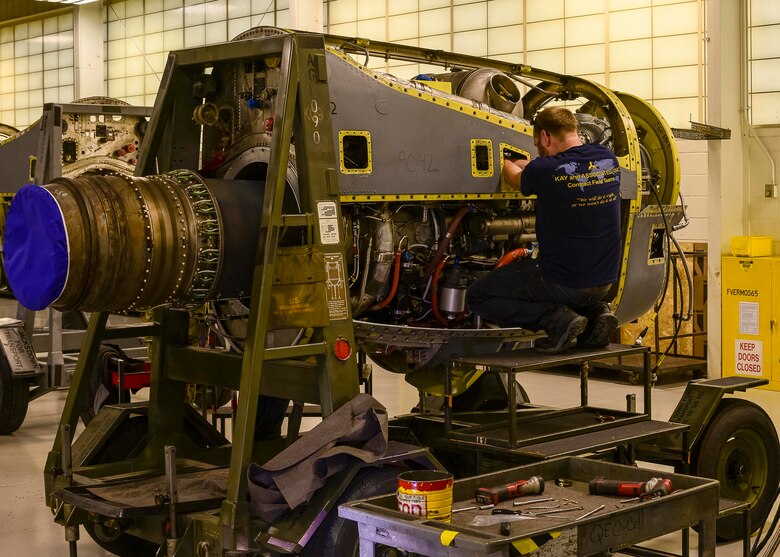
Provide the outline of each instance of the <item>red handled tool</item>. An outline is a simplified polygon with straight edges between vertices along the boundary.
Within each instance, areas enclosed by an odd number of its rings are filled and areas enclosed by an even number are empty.
[[[663,478],[652,478],[644,482],[633,482],[614,480],[609,480],[602,477],[592,480],[589,484],[589,493],[593,495],[615,495],[633,497],[639,498],[640,500],[667,495],[672,492],[672,485],[671,480]]]
[[[544,490],[544,481],[542,477],[538,476],[534,476],[526,480],[520,480],[520,481],[493,488],[487,488],[481,487],[476,490],[476,501],[481,504],[494,504],[521,496],[535,494],[541,494]]]

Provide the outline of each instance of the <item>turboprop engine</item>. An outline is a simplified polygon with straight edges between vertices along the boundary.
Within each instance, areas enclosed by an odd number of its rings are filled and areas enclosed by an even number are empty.
[[[120,312],[164,305],[195,306],[214,301],[217,320],[229,338],[240,338],[246,315],[270,185],[266,181],[279,148],[287,152],[275,173],[284,188],[284,213],[299,213],[311,220],[308,232],[283,230],[282,244],[308,246],[337,242],[343,249],[345,269],[324,262],[328,297],[338,281],[346,282],[356,338],[363,348],[386,368],[405,374],[439,362],[443,354],[495,351],[502,343],[535,338],[536,331],[485,328],[465,305],[467,287],[485,273],[518,257],[536,256],[535,201],[511,189],[499,176],[504,158],[534,158],[531,117],[549,102],[566,101],[576,113],[583,141],[605,144],[615,152],[621,166],[621,203],[624,247],[620,281],[607,296],[622,323],[633,320],[654,306],[665,277],[664,226],[676,221],[679,166],[672,134],[660,114],[644,101],[583,79],[516,65],[401,46],[325,35],[323,60],[311,60],[309,79],[328,81],[329,107],[313,102],[302,111],[316,130],[309,139],[274,146],[274,138],[284,119],[287,94],[280,89],[280,60],[259,50],[242,58],[182,59],[170,71],[184,77],[161,90],[135,176],[84,176],[20,190],[9,213],[5,251],[10,283],[19,300],[28,307]],[[338,208],[307,206],[298,197],[299,181],[313,179],[299,172],[298,161],[335,161],[327,171],[328,190],[338,192]],[[367,56],[397,57],[454,68],[448,72],[420,74],[410,81],[372,70],[353,58],[356,51]],[[241,41],[285,32],[260,27],[236,38]]]

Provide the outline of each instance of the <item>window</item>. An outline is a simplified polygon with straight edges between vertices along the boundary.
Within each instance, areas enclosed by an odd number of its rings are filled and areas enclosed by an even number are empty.
[[[355,35],[383,41],[397,41],[421,47],[489,57],[583,77],[615,89],[635,94],[655,104],[673,126],[687,127],[689,120],[704,121],[703,61],[702,51],[703,3],[699,0],[587,0],[407,0],[388,2],[369,0],[326,0],[326,31],[335,34]],[[401,61],[375,59],[370,66],[408,79],[433,68]],[[774,0],[760,0],[765,4],[774,6]]]
[[[43,103],[56,102],[72,102],[74,98],[74,51],[73,16],[71,13],[0,27],[0,122],[20,129],[29,126],[41,116]]]
[[[748,10],[748,43],[747,47],[749,119],[753,125],[765,125],[780,124],[780,40],[780,4],[773,0],[750,0]]]
[[[107,42],[106,75],[108,83],[108,95],[139,106],[150,106],[154,103],[169,51],[229,41],[241,33],[258,26],[288,26],[289,9],[287,0],[124,0],[109,2],[106,7]]]

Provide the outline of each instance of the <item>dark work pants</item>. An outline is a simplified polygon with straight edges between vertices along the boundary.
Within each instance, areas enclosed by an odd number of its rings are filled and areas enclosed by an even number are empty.
[[[581,289],[564,286],[545,280],[535,259],[521,259],[492,271],[469,287],[467,294],[467,304],[469,309],[484,319],[494,322],[502,326],[522,327],[531,330],[550,329],[562,315],[566,307],[585,314],[600,302],[609,290],[609,285],[598,288]]]

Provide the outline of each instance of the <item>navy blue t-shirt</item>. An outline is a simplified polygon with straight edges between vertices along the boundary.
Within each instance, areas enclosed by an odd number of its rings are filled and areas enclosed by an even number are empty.
[[[561,285],[578,288],[585,288],[615,283],[618,277],[621,251],[619,164],[613,153],[605,146],[593,144],[572,147],[553,156],[536,158],[527,165],[521,176],[521,192],[525,195],[536,195],[536,229],[539,246],[540,269],[545,278]]]

